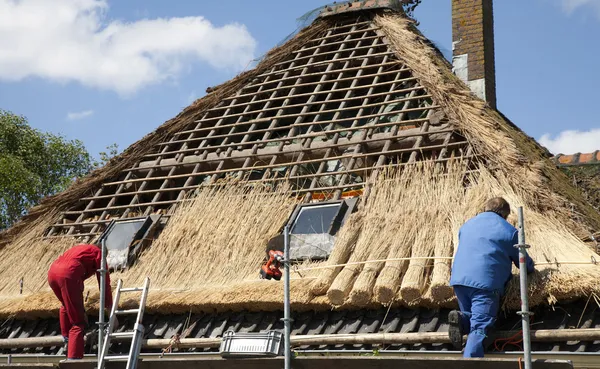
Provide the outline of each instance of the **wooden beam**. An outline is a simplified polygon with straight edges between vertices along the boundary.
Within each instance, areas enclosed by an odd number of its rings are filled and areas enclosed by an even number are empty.
[[[398,120],[401,121],[405,111],[409,108],[412,96],[413,98],[415,93],[413,90],[409,96],[409,98],[404,104]],[[364,141],[372,131],[372,129],[362,131],[360,141]],[[352,170],[356,162],[356,158],[352,157],[350,160],[348,169]],[[339,184],[342,185],[346,182],[347,178],[349,177],[348,174],[344,174],[340,179]],[[355,147],[354,154],[356,155],[364,149],[362,145],[358,145]],[[341,190],[337,190],[334,195],[334,199],[338,200],[341,195]],[[388,101],[392,97],[392,93],[390,90],[390,94],[384,98],[384,103]],[[374,130],[381,118],[378,117],[373,124]],[[390,106],[387,104],[383,104],[380,109],[385,109],[385,106]],[[390,89],[391,90],[395,89],[395,85],[392,85]],[[428,122],[423,123],[427,124]]]
[[[277,111],[274,118],[269,119],[269,127],[265,130],[256,130],[257,125],[255,121],[251,126],[252,134],[260,133],[264,133],[261,141],[268,140],[272,132],[277,126],[279,122],[279,117],[283,115],[297,88],[296,85],[301,83],[309,69],[306,67],[301,70],[300,75],[296,78],[295,83],[288,93],[287,97]],[[244,144],[248,143],[250,136],[247,130],[244,136],[239,144]],[[251,151],[254,155],[259,150],[259,144],[254,141]],[[309,64],[314,60],[314,56],[319,53],[320,48],[316,48],[308,61]],[[297,59],[300,58],[300,54],[296,54],[294,62],[290,64],[292,68],[295,64]],[[226,161],[222,161],[219,165],[217,169],[221,169]],[[249,165],[249,159],[246,159],[242,167]],[[258,116],[258,119],[261,119],[265,112],[261,111]],[[230,156],[233,149],[231,146],[228,150],[228,156]],[[290,69],[288,68],[283,76],[287,76],[290,72]],[[217,174],[214,174],[211,180],[213,181],[217,179]],[[271,103],[269,100],[265,106],[269,107]],[[321,46],[325,46],[325,41],[321,42]],[[244,146],[233,146],[239,149]],[[273,94],[274,95],[278,94],[276,90]],[[282,84],[284,82],[279,82],[278,86]],[[238,122],[243,118],[239,117]],[[330,29],[328,35],[332,32]],[[233,131],[236,128],[232,128]]]
[[[345,140],[339,143],[333,139],[329,141],[334,143],[328,145],[321,143],[317,147],[299,146],[295,149],[288,145],[284,153],[289,154],[299,153],[316,150],[317,151],[333,148],[341,149],[345,147],[355,146],[359,143],[368,146],[381,141],[391,140],[393,142],[400,140],[414,138],[423,135],[436,135],[444,133],[453,133],[456,129],[437,129],[426,132],[415,131],[415,128],[405,130],[397,130],[395,135],[380,133],[376,137],[360,141],[353,139]],[[224,160],[237,160],[242,158],[251,157],[269,156],[271,154],[266,152],[262,155],[259,151],[257,154],[247,153],[249,149],[238,151],[237,155],[230,157],[214,156],[216,157],[194,160],[185,161],[180,165],[187,165],[199,163],[207,163],[216,162]],[[136,167],[125,169],[125,171],[134,171],[147,170],[150,168],[168,168],[176,164],[175,159],[163,159],[164,164],[160,164],[155,166],[151,164],[147,165],[150,161],[140,162],[140,167]],[[319,131],[324,135],[332,131]],[[401,121],[399,126],[404,126]],[[402,132],[397,135],[398,131]],[[191,156],[186,157],[191,159]],[[393,128],[398,126],[397,124]]]
[[[313,57],[320,57],[335,54],[339,52],[337,50],[335,51],[330,51],[321,53],[317,53],[311,56],[306,56],[298,58],[297,60],[301,60]],[[388,46],[384,43],[380,43],[377,41],[381,41],[381,37],[376,37],[374,38],[373,38],[375,45],[373,45],[374,49],[376,47],[378,47],[384,48]],[[370,46],[365,46],[363,47],[359,46],[358,46],[350,48],[353,50],[366,50],[370,49]],[[287,63],[288,62],[279,62],[281,63],[276,63],[275,66],[283,65]],[[331,44],[326,44],[326,46],[331,46]],[[360,39],[355,40],[359,42]]]
[[[351,72],[359,70],[364,68],[360,67],[352,67],[336,69],[332,69],[331,73]],[[368,68],[375,68],[379,66],[397,66],[400,64],[396,61],[379,64],[369,65]],[[268,85],[283,80],[291,80],[297,77],[293,76],[291,77],[287,77],[271,81],[271,82],[260,83],[252,86],[254,87],[259,86],[262,84]],[[313,73],[307,74],[307,77],[316,77],[326,73],[324,72],[319,72],[317,73]],[[406,68],[402,68],[394,71],[405,72],[410,72],[410,69]],[[225,109],[221,107],[216,107],[208,110],[209,111],[217,111]],[[246,105],[248,103],[241,103],[231,106],[234,107],[241,107]],[[270,99],[265,99],[261,100],[257,100],[256,103],[260,103],[268,101]],[[295,96],[304,96],[309,95],[312,93],[306,93]],[[255,94],[259,94],[256,91]],[[289,106],[295,106],[294,104]],[[420,88],[425,88],[421,86]],[[347,63],[349,64],[349,60]],[[233,98],[229,98],[230,100]]]
[[[388,101],[350,107],[303,113],[299,113],[282,116],[279,118],[289,118],[302,117],[312,115],[350,111],[390,104],[404,102],[412,100],[423,100],[432,98],[432,95],[418,95],[411,97],[397,99]],[[304,104],[297,104],[293,107],[301,107],[304,109],[311,105],[318,104],[346,103],[354,98],[348,99],[340,99],[329,101],[325,100],[315,102],[311,100]],[[229,125],[225,125],[220,128],[241,126],[258,123],[269,122],[274,117],[264,118],[257,118],[251,120]],[[268,110],[275,110],[275,107],[270,109],[262,109],[250,112],[245,112],[222,117],[223,118],[243,117],[255,113],[263,113]],[[190,131],[192,133],[214,129],[214,126],[201,129]],[[173,141],[172,143],[180,143],[193,141],[193,139]],[[393,92],[388,92],[384,94],[377,94],[380,96],[394,94]],[[223,134],[214,137],[224,137],[229,136],[232,134]],[[241,135],[248,132],[244,131],[232,135]],[[414,108],[414,111],[425,110],[420,108]],[[170,142],[157,144],[162,145],[170,144]],[[200,140],[204,137],[200,137],[195,140]],[[359,97],[364,99],[364,94]],[[419,90],[423,88],[416,88],[415,90]],[[311,99],[315,98],[314,94]],[[288,109],[292,107],[288,105]],[[206,121],[198,121],[203,123]],[[320,89],[315,92],[320,92]],[[374,86],[369,89],[372,90]],[[327,82],[333,82],[334,80]],[[260,132],[258,130],[254,132]]]
[[[364,41],[371,40],[377,38],[381,38],[381,36],[375,34],[374,36],[364,36],[364,34],[370,32],[368,31],[372,31],[369,29],[360,29],[366,32],[358,39],[355,39],[359,41]],[[344,41],[330,42],[326,45],[330,46],[334,46],[346,42],[345,39]],[[313,46],[313,47],[306,48],[308,49],[314,48],[317,46]],[[295,53],[298,51],[294,51],[291,53]],[[336,36],[340,36],[338,35],[336,34]],[[351,36],[353,35],[349,35],[347,36]]]
[[[410,333],[369,333],[347,334],[291,335],[291,345],[298,346],[344,345],[363,344],[379,345],[386,344],[422,344],[451,343],[447,332],[412,332]],[[571,329],[537,330],[531,331],[531,342],[566,342],[570,341],[585,342],[591,342],[600,340],[600,328],[590,329]],[[146,339],[142,341],[142,347],[149,349],[159,349],[171,346],[178,349],[209,348],[219,347],[222,338],[180,338],[177,343],[170,339]],[[63,345],[63,336],[47,336],[40,337],[0,339],[0,349],[4,350],[43,347],[58,347]],[[507,338],[519,335],[519,331],[501,331],[496,333],[497,338]],[[124,341],[126,338],[114,338],[114,343]]]
[[[312,67],[323,66],[330,62],[329,61],[325,61],[323,62],[313,64],[315,65],[310,65],[310,67]],[[380,54],[372,55],[373,57],[377,56],[381,56],[382,57],[386,55],[390,56],[395,54],[391,52],[387,52]],[[343,59],[339,59],[338,62],[343,62],[341,61],[349,60],[353,61],[360,60],[362,57],[355,59],[348,59],[350,58]],[[255,93],[247,93],[249,94],[244,94],[240,96],[242,97],[251,96]],[[298,67],[296,67],[288,71],[303,69],[302,68],[302,66]],[[281,70],[276,73],[276,74],[280,74],[286,71],[287,70]],[[361,86],[361,88],[367,87],[369,86]]]
[[[409,93],[415,91],[424,91],[424,87],[417,84],[415,87],[406,88],[392,91],[395,94]],[[330,100],[330,103],[340,103],[344,101],[358,100],[362,97],[360,95],[355,97],[351,94],[349,99],[338,99]],[[261,102],[266,102],[271,99],[267,99],[260,101],[253,101],[238,105],[246,107],[249,105]],[[390,92],[387,91],[382,93],[372,94],[372,97],[387,96]],[[252,123],[256,123],[256,118],[249,121],[240,122],[239,125],[247,125]],[[328,95],[337,92],[344,91],[344,89],[329,90]],[[221,127],[226,128],[238,125],[238,123],[234,123],[232,124],[224,125]],[[208,131],[215,126],[208,127],[199,129],[198,131]],[[309,97],[313,94],[308,93],[294,96],[297,97],[302,95]],[[193,130],[179,132],[183,134],[191,133],[195,131]],[[301,107],[306,104],[295,104],[295,105],[289,107]],[[404,81],[413,80],[413,78],[400,80],[400,82]],[[266,109],[267,110],[277,110],[277,107]],[[432,95],[423,95],[424,98],[428,98]],[[167,142],[161,143],[158,145],[163,145],[169,143]],[[265,109],[254,111],[257,112],[265,111]],[[278,98],[281,99],[285,99],[285,95]],[[318,104],[321,102],[316,102],[313,104]],[[370,86],[374,87],[376,86],[372,85]]]
[[[312,39],[311,42],[315,42],[320,41],[331,38],[350,35],[355,35],[367,31],[375,31],[381,28],[376,26],[370,21],[363,22],[355,23],[350,23],[346,25],[333,26],[336,30],[340,30],[336,27],[345,27],[349,28],[351,26],[366,25],[370,26],[366,28],[361,28],[357,30],[353,31],[343,32],[337,32],[333,35]]]
[[[340,189],[349,188],[363,187],[367,184],[363,182],[364,183],[354,183],[341,186],[336,186],[320,187],[313,189],[298,189],[290,191],[292,193],[301,193],[315,191],[332,191]],[[100,211],[113,210],[117,210],[129,206],[128,204],[124,206],[117,206],[110,208],[91,209],[86,211],[73,211],[63,212],[63,214],[78,214],[82,212],[88,213],[92,213]],[[165,205],[172,205],[186,200],[170,200],[172,201],[167,201],[155,203],[146,203],[140,204],[140,207],[148,206]],[[443,159],[430,160],[430,162],[435,163],[440,163],[445,162],[456,159],[452,158],[445,158]],[[415,165],[411,163],[400,163],[398,164],[387,165],[392,168],[402,167],[408,165]],[[476,157],[475,155],[462,156],[463,159],[470,159]],[[250,185],[254,182],[246,182]],[[373,168],[367,168],[370,169],[375,169]]]
[[[338,74],[338,78],[325,98],[328,104],[335,103],[340,103],[339,107],[343,107],[348,101],[354,100],[352,91],[347,92],[343,99],[331,99],[331,98],[336,90],[337,92],[340,79],[344,74],[349,73],[351,68],[348,68],[350,62],[346,61],[342,68],[343,71]],[[302,161],[307,153],[307,150],[311,149],[314,138],[311,137],[303,140],[302,146],[302,150],[295,161]],[[338,147],[338,141],[340,136],[339,132],[335,133],[331,141],[333,143],[330,148]],[[314,117],[313,122],[318,121],[325,110],[327,104],[322,104],[319,110],[319,114]],[[294,164],[290,170],[290,178],[294,178],[299,167],[300,166]],[[333,128],[335,124],[331,123],[321,131],[330,132]],[[364,69],[362,63],[356,71],[356,75],[361,75]],[[307,133],[312,133],[315,129],[316,125],[311,125],[308,129]],[[363,37],[367,34],[365,32],[360,39],[359,44],[369,39]],[[321,166],[315,175],[318,176],[322,171]],[[328,157],[330,149],[325,153],[324,157]],[[350,55],[354,55],[354,50]]]
[[[295,136],[293,140],[326,136],[338,132],[351,132],[365,129],[365,126],[358,126],[353,128],[350,127],[327,131],[318,131],[315,133],[304,134]],[[378,127],[395,126],[393,125],[406,126],[411,126],[417,124],[426,122],[428,118],[421,118],[417,119],[395,122],[391,122],[382,124],[378,124]],[[256,143],[252,141],[247,143],[236,143],[211,146],[207,148],[220,148],[252,145]],[[300,123],[295,126],[325,125],[327,123],[336,123],[340,121],[336,120],[327,120],[329,121],[312,122],[308,124]],[[396,112],[392,112],[377,114],[365,115],[362,119],[367,119],[397,114],[397,110]],[[291,139],[287,137],[282,137],[280,138],[264,140],[260,141],[261,144],[264,144],[283,141],[290,141]],[[195,151],[192,149],[190,150],[178,150],[165,153],[166,154],[176,154],[184,152],[190,152]],[[154,157],[159,156],[159,154],[148,154],[143,157]],[[285,128],[293,126],[291,124]]]
[[[311,42],[323,41],[321,40],[326,39],[337,37],[335,38],[342,36],[355,35],[361,32],[370,31],[374,31],[381,28],[373,24],[375,23],[370,20],[366,21],[352,22],[345,24],[337,24],[332,27],[336,30],[336,33],[330,36],[326,36],[313,39],[309,41]],[[365,27],[358,27],[360,29],[353,31],[342,31],[345,29],[353,27],[357,29],[357,26],[367,26]]]
[[[323,75],[335,73],[337,72],[333,69],[334,64],[330,64],[327,66],[332,68],[329,72],[309,73],[305,77],[322,77]],[[287,77],[283,78],[269,82],[258,83],[250,86],[247,88],[260,86],[265,85],[271,85],[278,81],[289,80],[295,77]],[[315,82],[308,82],[294,85],[294,87],[310,87],[315,85]],[[374,64],[372,65],[368,65],[364,68],[360,67],[348,68],[351,69],[368,69],[372,68],[375,69],[382,64]],[[397,73],[397,70],[392,70],[388,71],[383,71],[378,75],[384,76]],[[366,75],[357,78],[359,79],[364,80],[378,76],[375,74],[364,74]],[[340,80],[340,82],[347,81],[352,81],[358,77],[348,77]],[[387,62],[383,64],[390,65],[397,65],[397,62],[391,63]],[[337,71],[342,72],[348,72],[341,68],[337,70]],[[332,81],[323,81],[324,84],[332,83]],[[402,71],[408,72],[410,71],[407,67]],[[332,62],[336,60],[333,58]],[[345,50],[350,51],[351,49]],[[349,63],[350,61],[345,62]]]
[[[340,103],[337,109],[328,111],[323,109],[319,109],[311,123],[314,123],[310,125],[309,124],[307,132],[313,131],[317,118],[321,116],[324,112],[335,112],[333,120],[337,119],[344,109],[345,108],[346,100]],[[372,47],[368,49],[367,56],[360,65],[363,67],[370,61],[368,57],[374,52]],[[279,154],[282,152],[287,141],[281,141],[277,150]],[[339,53],[334,54],[334,61],[330,63],[327,69],[329,70],[333,68],[333,62],[337,61],[339,57]],[[304,116],[300,115],[292,125],[295,126],[302,123]],[[288,137],[296,136],[296,127],[289,129]],[[270,161],[270,164],[274,164],[277,162],[279,155],[274,155],[273,155]],[[263,175],[263,179],[270,177],[270,169],[266,169]],[[351,87],[355,86],[358,82],[358,78],[354,78],[352,81]],[[354,48],[348,57],[351,58],[356,54],[356,48]],[[318,85],[314,92],[320,92],[323,85]],[[316,99],[316,95],[313,94],[308,101],[311,102]],[[322,108],[324,108],[329,102],[326,98],[323,102]],[[331,80],[331,81],[335,87],[339,82],[336,80]],[[339,51],[343,51],[345,48],[346,44],[342,44]],[[361,75],[364,69],[357,71],[357,76]],[[306,112],[308,105],[302,108],[302,112]],[[378,42],[378,40],[373,40],[371,47]],[[303,159],[298,158],[297,161],[301,161]],[[332,95],[327,93],[326,97]],[[341,78],[341,73],[337,75]],[[344,65],[348,64],[347,60]],[[357,46],[361,43],[360,41]]]
[[[339,175],[347,173],[356,173],[364,171],[369,171],[373,169],[373,167],[364,167],[360,168],[354,169],[345,168],[345,170],[320,174],[318,173],[296,176],[292,175],[289,177],[273,179],[267,179],[264,181],[305,179],[317,176]],[[193,186],[188,186],[138,191],[138,193],[149,194],[159,192],[185,191],[199,188],[198,184]],[[425,146],[420,149],[423,151],[428,151],[447,148],[445,144],[441,144],[439,145]],[[387,150],[386,152],[391,155],[409,152],[412,152],[413,148],[407,148],[405,149]],[[469,145],[465,140],[460,142],[449,143],[447,147],[459,147]],[[382,152],[365,152],[363,156],[379,156]],[[289,161],[291,162],[281,164],[282,166],[289,165],[297,166],[296,161]],[[134,193],[123,193],[115,196],[132,196]],[[102,195],[97,198],[106,198],[111,197],[114,195]],[[81,199],[83,201],[92,199],[96,199],[93,196]],[[67,224],[57,224],[57,226],[68,225],[79,225],[75,223],[71,223]],[[254,170],[254,167],[248,167],[246,171]],[[240,170],[233,167],[232,171]],[[330,159],[324,157],[325,161]],[[204,173],[197,173],[198,175],[202,175]]]

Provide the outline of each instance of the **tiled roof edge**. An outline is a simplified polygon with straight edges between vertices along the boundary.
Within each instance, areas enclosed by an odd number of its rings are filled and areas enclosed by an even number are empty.
[[[558,154],[551,159],[559,166],[568,166],[591,165],[600,165],[600,150],[597,150],[591,153],[578,153],[570,155]]]

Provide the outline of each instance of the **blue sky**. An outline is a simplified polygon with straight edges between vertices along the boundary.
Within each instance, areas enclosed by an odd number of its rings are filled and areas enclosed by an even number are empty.
[[[0,108],[26,116],[34,127],[82,140],[93,156],[114,142],[123,149],[174,116],[195,99],[203,95],[206,88],[228,80],[296,29],[296,19],[308,11],[323,5],[326,1],[236,0],[223,1],[93,0],[0,0]],[[496,63],[499,109],[528,134],[540,140],[555,153],[585,152],[600,149],[600,118],[596,108],[600,83],[600,0],[495,0]],[[417,11],[421,30],[448,55],[451,49],[451,0],[423,0]]]

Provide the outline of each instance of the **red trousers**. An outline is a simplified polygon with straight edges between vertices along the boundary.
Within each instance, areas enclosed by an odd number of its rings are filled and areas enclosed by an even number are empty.
[[[48,281],[51,288],[62,304],[59,315],[61,332],[63,337],[68,337],[68,350],[67,357],[71,359],[76,359],[83,358],[84,352],[84,331],[87,321],[83,300],[83,266],[76,262],[67,262],[59,259],[52,264],[48,273]]]

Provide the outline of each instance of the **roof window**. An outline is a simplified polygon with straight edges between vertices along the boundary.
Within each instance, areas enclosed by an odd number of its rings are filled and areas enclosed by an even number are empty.
[[[292,214],[288,223],[290,231],[290,259],[295,260],[304,260],[309,259],[313,260],[326,259],[330,254],[334,246],[335,236],[347,217],[354,209],[357,199],[353,199],[298,205]]]
[[[151,216],[149,217],[131,219],[113,220],[102,234],[98,240],[99,245],[103,240],[107,248],[107,262],[109,269],[116,270],[122,270],[132,265],[141,250],[142,242],[158,222],[159,216]]]

